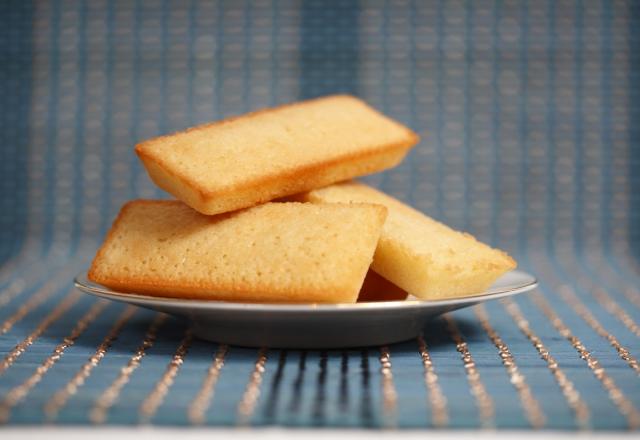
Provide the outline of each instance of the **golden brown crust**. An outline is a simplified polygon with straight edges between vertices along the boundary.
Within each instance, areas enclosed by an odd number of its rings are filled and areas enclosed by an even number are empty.
[[[109,231],[108,231],[102,246],[98,250],[96,255],[93,260],[87,275],[88,279],[95,282],[100,282],[97,273],[97,264],[104,256],[105,248],[104,244],[112,240],[114,234],[122,220],[122,219],[131,207],[135,204],[148,202],[147,200],[137,199],[135,200],[131,200],[125,203],[121,208]]]
[[[169,139],[178,134],[204,130],[214,127],[225,125],[240,119],[249,119],[264,114],[269,113],[286,108],[295,107],[315,102],[338,99],[342,99],[355,100],[361,102],[358,98],[347,94],[337,94],[310,99],[300,102],[293,102],[284,104],[274,107],[264,108],[243,114],[237,115],[187,128],[182,130],[148,139],[138,143],[134,150],[138,153],[144,150],[146,146],[163,139]],[[411,130],[405,127],[408,135],[416,144],[419,140],[419,136]],[[372,107],[368,106],[372,110],[386,119],[390,119],[383,114]]]
[[[140,159],[153,161],[157,165],[167,174],[181,181],[183,185],[197,195],[200,204],[191,207],[205,214],[211,215],[252,206],[277,198],[284,197],[328,185],[336,181],[335,179],[312,179],[320,174],[321,170],[335,166],[356,166],[362,161],[397,150],[397,156],[387,161],[385,167],[376,167],[365,174],[370,174],[395,165],[403,158],[409,148],[401,144],[394,144],[384,149],[373,151],[367,151],[360,154],[351,154],[338,158],[328,160],[304,166],[294,170],[264,176],[242,184],[228,187],[223,191],[208,191],[185,175],[169,169],[153,158],[148,158],[142,155]],[[285,183],[294,184],[291,190],[279,192],[278,195],[270,195],[255,200],[251,203],[244,203],[238,206],[230,201],[226,204],[226,210],[209,210],[205,206],[209,201],[222,199],[226,196],[235,195],[237,200],[238,195],[254,193],[255,190],[271,186],[276,187],[278,183]],[[155,183],[163,189],[177,197],[176,191],[154,178]],[[306,181],[305,185],[299,184]]]
[[[515,268],[518,263],[502,250],[492,248],[469,234],[453,230],[442,223],[435,220],[394,198],[375,189],[356,182],[343,182],[297,196],[296,200],[304,200],[315,203],[358,202],[378,203],[388,207],[389,214],[379,241],[371,268],[415,296],[427,299],[433,298],[452,297],[483,292],[501,275]]]
[[[161,157],[151,155],[135,150],[142,161],[147,160],[154,161],[165,172],[176,178],[191,188],[199,194],[203,201],[217,197],[221,197],[237,191],[241,185],[243,190],[250,190],[271,183],[279,181],[288,181],[314,175],[320,170],[339,164],[344,164],[350,162],[356,162],[366,158],[380,155],[390,151],[397,150],[399,152],[408,151],[415,143],[419,142],[419,138],[417,135],[408,142],[399,142],[390,144],[386,144],[371,150],[364,151],[358,154],[352,153],[310,164],[301,166],[299,168],[266,175],[234,185],[232,185],[215,190],[210,190],[205,188],[187,174],[174,170],[167,166],[166,161]],[[309,190],[314,188],[305,188],[297,190],[300,192]]]
[[[211,299],[249,302],[253,301],[284,302],[343,302],[345,297],[352,296],[354,302],[357,297],[357,291],[351,292],[348,286],[336,284],[331,286],[326,284],[317,287],[306,285],[300,288],[286,286],[268,285],[268,291],[263,295],[256,291],[256,285],[251,283],[236,279],[226,283],[218,279],[214,282],[198,281],[186,274],[180,278],[169,280],[148,275],[120,276],[105,273],[99,269],[104,259],[104,255],[124,219],[133,205],[166,205],[183,206],[188,209],[182,202],[166,200],[134,200],[124,205],[113,224],[103,244],[95,256],[88,274],[89,280],[119,291],[130,292],[166,297],[177,297],[189,299]],[[387,209],[381,205],[369,204],[359,204],[371,208],[371,215],[375,217],[379,233],[386,217]],[[213,217],[202,216],[213,223],[234,214],[229,213]],[[371,257],[376,244],[372,243]],[[363,280],[366,269],[362,275]]]
[[[135,152],[146,167],[147,161],[152,162],[157,166],[165,173],[181,182],[186,187],[188,187],[194,191],[202,202],[206,201],[207,196],[201,186],[197,184],[194,180],[184,173],[180,173],[178,170],[174,170],[166,166],[166,162],[162,160],[162,158],[151,155],[144,151],[140,150],[136,147]],[[167,188],[162,188],[161,188],[170,193],[172,192]]]
[[[239,302],[255,302],[261,300],[261,296],[256,296],[256,292],[252,290],[250,285],[246,284],[212,285],[200,283],[193,283],[186,279],[180,280],[179,284],[168,284],[152,277],[134,279],[116,278],[88,278],[92,281],[103,285],[120,292],[142,294],[170,298],[193,299],[212,299],[212,294],[215,294],[215,300],[221,300]],[[269,289],[269,299],[263,298],[262,299],[269,302],[280,302],[284,303],[297,302],[334,302],[330,298],[341,298],[346,294],[337,288],[333,288],[329,297],[327,289],[289,289],[285,290]],[[277,300],[272,297],[281,295],[283,299]],[[308,298],[308,301],[300,301],[300,298]]]
[[[420,139],[416,133],[396,123],[356,98],[346,95],[336,95],[298,103],[293,103],[273,108],[269,108],[190,128],[181,132],[158,137],[139,143],[135,149],[136,153],[148,169],[154,182],[163,189],[186,202],[202,213],[211,215],[255,205],[272,199],[310,190],[319,186],[323,186],[360,175],[373,173],[396,165]],[[296,168],[274,172],[213,189],[204,185],[187,172],[172,167],[167,158],[151,150],[150,146],[162,140],[170,139],[178,134],[206,130],[241,119],[245,121],[266,113],[271,113],[289,107],[305,106],[310,102],[337,99],[356,100],[381,117],[392,122],[396,128],[401,128],[406,134],[404,139],[396,142],[371,145],[359,152],[351,152],[316,162],[302,165]],[[388,156],[393,153],[397,154],[385,163],[381,163],[363,173],[354,172],[336,179],[316,178],[324,171],[339,166],[347,167],[350,163],[355,167],[369,159],[374,160],[382,156]],[[274,194],[266,194],[255,200],[238,204],[233,202],[242,199],[239,194],[256,194],[256,188],[272,188]],[[164,179],[154,177],[149,168],[153,165],[161,172],[167,175]],[[220,205],[215,209],[208,209],[206,205],[214,200],[220,201]],[[166,182],[167,178],[171,181],[177,181],[182,188],[176,188],[175,184]],[[192,194],[186,201],[184,195],[187,191]],[[291,186],[290,190],[281,189],[284,184]],[[280,183],[281,191],[275,191]]]

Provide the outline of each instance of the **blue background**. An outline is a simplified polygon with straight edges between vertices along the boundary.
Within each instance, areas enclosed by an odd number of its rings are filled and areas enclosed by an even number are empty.
[[[110,329],[123,306],[110,303],[18,401],[11,401],[96,300],[82,296],[51,323],[45,319],[72,289],[71,277],[86,267],[122,202],[137,197],[166,197],[151,183],[132,152],[140,139],[259,108],[337,92],[353,93],[422,134],[422,142],[399,167],[365,180],[442,221],[512,253],[522,268],[539,276],[542,288],[515,300],[587,408],[589,428],[624,429],[640,425],[640,377],[635,358],[640,352],[640,299],[638,261],[640,254],[640,4],[636,1],[301,1],[91,1],[9,1],[0,3],[0,263],[0,355],[0,415],[7,407],[7,423],[44,423],[44,405],[76,374]],[[379,348],[318,352],[269,350],[259,397],[249,423],[299,426],[432,427],[432,394],[424,384],[424,369],[415,340],[390,347],[396,408],[385,405]],[[547,427],[575,429],[581,426],[548,365],[500,302],[486,306],[490,324],[510,349]],[[527,407],[473,309],[453,313],[496,413],[485,425],[526,428],[532,426]],[[90,423],[89,412],[141,343],[154,314],[140,309],[126,324],[103,358],[54,419],[60,423]],[[447,406],[449,427],[480,427],[482,422],[462,361],[443,320],[425,329],[425,337]],[[183,324],[169,318],[108,413],[107,423],[140,423],[140,405],[157,384],[184,335]],[[188,407],[197,394],[218,346],[195,340],[151,423],[189,425]],[[258,350],[230,347],[205,422],[214,426],[239,424],[238,408],[252,373]],[[558,332],[535,298],[548,302],[570,332]],[[46,326],[16,358],[10,352],[45,322]],[[589,355],[583,360],[574,346],[582,343]]]

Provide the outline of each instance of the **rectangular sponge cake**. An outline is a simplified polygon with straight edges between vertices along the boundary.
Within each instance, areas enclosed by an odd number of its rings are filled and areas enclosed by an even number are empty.
[[[394,198],[363,184],[355,182],[345,182],[309,192],[297,198],[312,202],[331,203],[346,203],[351,202],[380,204],[388,207],[388,216],[375,253],[372,269],[411,294],[422,299],[435,299],[468,295],[485,291],[499,276],[516,267],[516,262],[504,252],[490,247],[478,241],[471,235],[456,231],[434,220]]]
[[[389,168],[398,164],[418,140],[418,136],[409,129],[381,114],[357,98],[339,95],[316,99],[264,110],[225,120],[195,127],[185,131],[144,141],[136,146],[136,151],[153,181],[159,186],[201,213],[212,215],[252,206],[268,201]]]
[[[355,302],[372,259],[386,214],[386,207],[368,204],[338,204],[270,203],[232,213],[210,216],[200,214],[179,201],[136,200],[128,203],[123,207],[95,258],[88,274],[90,280],[121,291],[177,298],[208,299],[248,302],[326,303]]]

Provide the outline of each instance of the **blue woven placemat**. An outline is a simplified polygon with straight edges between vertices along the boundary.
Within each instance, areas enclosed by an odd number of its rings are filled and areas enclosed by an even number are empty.
[[[172,2],[163,1],[31,2],[11,0],[0,3],[0,283],[0,423],[15,424],[284,425],[288,426],[615,429],[640,427],[640,273],[637,259],[640,247],[640,80],[640,6],[637,1],[333,2],[316,1]],[[523,269],[538,275],[542,284],[536,293],[450,314],[426,327],[423,338],[385,347],[328,351],[262,350],[222,346],[193,339],[184,324],[169,317],[84,296],[72,288],[72,276],[85,269],[121,203],[136,197],[166,197],[149,180],[132,153],[137,140],[252,109],[335,92],[353,93],[418,131],[424,139],[400,167],[365,180],[435,217],[514,254]]]

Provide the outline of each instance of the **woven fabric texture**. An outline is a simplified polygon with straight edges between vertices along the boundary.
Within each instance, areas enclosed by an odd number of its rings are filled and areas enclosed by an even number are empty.
[[[305,1],[31,1],[9,0],[0,3],[0,382],[0,423],[18,424],[284,425],[288,426],[615,429],[640,428],[640,270],[640,4],[636,1]],[[137,140],[267,106],[337,92],[353,93],[421,133],[422,142],[398,168],[364,179],[432,216],[508,251],[542,283],[534,293],[449,314],[425,328],[424,338],[390,346],[348,350],[308,351],[228,347],[193,339],[182,322],[149,311],[97,300],[73,290],[72,277],[86,268],[121,204],[132,198],[167,197],[148,178],[132,151]]]

